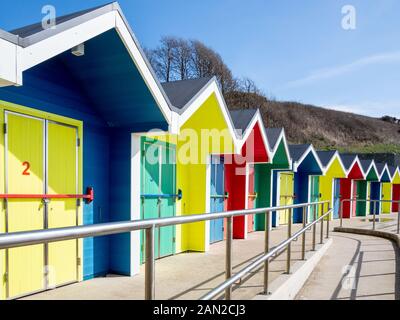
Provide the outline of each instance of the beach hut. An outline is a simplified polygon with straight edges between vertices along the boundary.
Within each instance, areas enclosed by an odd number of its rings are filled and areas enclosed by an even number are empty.
[[[371,209],[371,203],[367,201],[371,199],[371,183],[379,181],[379,175],[375,163],[375,161],[371,159],[372,160],[360,160],[360,164],[365,174],[365,180],[361,180],[357,181],[357,198],[358,198],[356,210],[356,216],[366,216],[374,212]]]
[[[340,178],[347,178],[347,173],[338,151],[318,151],[317,154],[323,167],[323,174],[320,178],[320,190],[321,196],[320,201],[330,201],[330,208],[334,208],[333,209],[332,219],[339,219],[340,201]]]
[[[134,186],[141,180],[134,172],[132,161],[132,133],[157,128],[168,131],[173,129],[173,116],[167,100],[118,4],[111,4],[58,18],[56,28],[43,30],[41,22],[9,32],[0,31],[0,121],[3,128],[0,133],[0,167],[1,175],[0,192],[3,203],[0,210],[0,233],[56,228],[135,219],[131,204]],[[129,275],[134,273],[130,252],[134,238],[129,234],[81,240],[72,240],[0,251],[1,299],[13,298],[110,273]]]
[[[266,128],[266,133],[271,151],[272,162],[267,164],[255,164],[256,174],[256,182],[255,182],[257,193],[256,203],[258,208],[263,208],[280,205],[293,204],[293,179],[294,181],[293,172],[290,171],[292,163],[290,156],[287,142],[285,132],[283,128]],[[265,230],[265,214],[259,214],[255,216],[255,231],[261,231]],[[271,215],[271,220],[270,227],[275,226],[276,224],[276,212]],[[279,178],[279,191],[277,187],[278,182]],[[290,179],[285,178],[290,176]]]
[[[379,173],[380,171],[380,195],[381,195],[380,199],[385,201],[380,203],[380,213],[383,214],[389,214],[391,213],[392,205],[389,201],[392,199],[392,177],[389,171],[388,165],[385,163],[378,163],[376,164],[378,171]]]
[[[241,133],[241,154],[233,157],[231,163],[225,163],[226,191],[230,196],[227,201],[227,207],[228,211],[244,209],[251,209],[257,207],[258,189],[261,185],[256,185],[256,176],[260,175],[256,168],[256,164],[268,164],[271,160],[270,149],[261,115],[258,109],[245,109],[241,110],[235,110],[230,112],[236,131]],[[233,237],[237,239],[245,239],[248,233],[255,231],[255,220],[253,215],[244,216],[234,217],[233,222]]]
[[[229,158],[240,151],[240,142],[216,79],[213,77],[169,82],[161,84],[171,104],[171,108],[177,115],[177,134],[164,134],[156,131],[135,137],[139,166],[144,174],[154,178],[161,174],[161,180],[155,186],[155,198],[150,184],[148,188],[142,183],[135,196],[134,212],[142,212],[142,216],[137,218],[150,218],[152,213],[159,216],[172,215],[178,216],[225,211],[227,204],[227,194],[225,188],[225,154]],[[166,247],[165,251],[159,251],[158,258],[173,254],[188,251],[204,252],[209,250],[211,244],[224,239],[224,219],[217,219],[160,230],[159,248]],[[152,163],[148,163],[154,156],[154,149],[150,149],[150,158],[148,158],[144,143],[156,144],[155,150],[164,149],[165,157],[154,167]],[[143,256],[143,239],[132,253],[139,262],[139,256]],[[161,202],[157,198],[164,199],[164,206]],[[168,150],[172,158],[168,160]],[[162,156],[156,153],[156,159]],[[173,164],[169,166],[168,161]],[[169,185],[165,186],[168,181]]]
[[[323,166],[314,148],[311,144],[304,144],[300,145],[289,145],[289,149],[293,164],[292,166],[294,174],[294,202],[295,204],[319,202],[321,197],[320,190],[320,177],[323,173]],[[294,209],[293,218],[294,223],[303,223],[303,208],[298,208]],[[308,221],[313,220],[317,216],[319,209],[316,205],[308,208]],[[284,217],[280,217],[280,224],[288,221],[288,211],[283,213]]]
[[[356,216],[356,211],[357,205],[356,201],[357,195],[357,181],[365,180],[365,174],[362,168],[360,160],[358,156],[353,154],[340,154],[343,163],[347,171],[347,178],[342,178],[340,182],[341,196],[341,201],[346,200],[342,204],[342,208],[343,218],[350,218]]]
[[[389,167],[389,171],[391,172],[392,184],[392,200],[395,201],[400,201],[400,168],[398,167]],[[399,212],[399,202],[393,202],[392,205],[392,212]]]

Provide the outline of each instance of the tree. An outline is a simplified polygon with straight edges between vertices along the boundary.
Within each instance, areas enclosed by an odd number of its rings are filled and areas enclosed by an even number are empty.
[[[176,40],[176,46],[174,66],[174,72],[176,73],[179,80],[183,80],[191,78],[193,72],[192,63],[192,49],[189,41],[188,41],[181,38]]]
[[[176,52],[178,43],[176,37],[162,37],[160,41],[160,45],[156,49],[152,50],[148,50],[147,54],[150,55],[149,59],[157,75],[161,81],[165,82],[169,82],[175,78],[173,73],[174,69],[174,65],[176,58]]]

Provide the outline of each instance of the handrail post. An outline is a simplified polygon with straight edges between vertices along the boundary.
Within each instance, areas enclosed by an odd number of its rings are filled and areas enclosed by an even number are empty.
[[[313,230],[312,245],[312,251],[315,251],[316,245],[316,222],[313,226]],[[315,221],[317,205],[311,205],[314,206],[313,219],[314,217],[313,222]]]
[[[329,213],[327,217],[327,226],[326,235],[326,239],[329,239],[329,234],[330,230],[329,229],[330,225],[331,213]],[[331,211],[330,204],[328,201],[327,206],[328,212],[330,212]]]
[[[155,266],[154,249],[154,245],[155,225],[145,230],[145,300],[155,300]]]
[[[323,244],[324,227],[324,218],[322,218],[321,221],[320,239],[320,244]],[[324,205],[323,202],[320,206],[321,210],[321,216],[323,215],[323,211]]]
[[[290,274],[291,255],[291,243],[289,243],[287,247],[287,254],[286,273],[289,274]],[[288,239],[290,239],[292,235],[292,222],[293,208],[289,209],[288,224]]]
[[[376,219],[377,207],[377,203],[378,203],[375,199],[374,203],[374,207],[373,218],[373,231],[375,231],[376,227]]]
[[[269,251],[270,247],[270,213],[268,210],[265,215],[265,247],[264,252],[266,255]],[[267,295],[269,294],[268,288],[269,278],[269,259],[267,259],[264,263],[264,294]]]
[[[305,260],[305,254],[306,236],[306,232],[304,232],[302,236],[302,260]],[[306,228],[307,222],[307,208],[305,205],[303,208],[303,229]]]
[[[232,229],[233,217],[231,216],[227,218],[227,229],[226,250],[226,263],[225,268],[226,266],[225,279],[227,280],[232,277],[232,250],[233,234]],[[225,291],[225,299],[227,300],[231,300],[232,288],[230,285]]]

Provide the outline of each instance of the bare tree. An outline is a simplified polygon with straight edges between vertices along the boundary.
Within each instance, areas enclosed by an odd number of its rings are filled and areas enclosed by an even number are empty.
[[[239,81],[239,90],[246,93],[261,94],[261,92],[254,81],[252,79],[245,77]]]
[[[151,60],[154,69],[160,80],[165,82],[169,82],[174,79],[174,64],[176,59],[177,39],[174,37],[168,37],[166,36],[161,38],[160,44],[156,49],[152,50],[151,56],[152,57],[148,59]]]
[[[192,61],[192,48],[189,41],[179,38],[181,39],[177,39],[176,44],[174,67],[176,75],[179,80],[183,80],[191,78],[193,72]]]
[[[225,63],[220,55],[211,48],[197,40],[188,41],[184,39],[168,36],[161,39],[160,44],[156,49],[145,51],[151,64],[160,80],[164,82],[168,82],[174,80],[182,80],[194,78],[198,78],[215,76],[219,83],[223,93],[234,91],[238,89],[237,81],[233,76],[231,71]]]

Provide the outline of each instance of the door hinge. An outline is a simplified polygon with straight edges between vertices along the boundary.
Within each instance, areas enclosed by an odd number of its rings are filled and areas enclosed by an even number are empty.
[[[144,250],[144,245],[142,243],[141,247],[141,251],[143,254]]]
[[[173,237],[172,241],[174,242],[172,243],[176,243],[176,237]]]
[[[77,257],[77,265],[80,266],[81,266],[81,258],[79,257]]]
[[[3,276],[3,282],[6,283],[8,282],[8,274],[6,271]]]
[[[81,199],[76,199],[76,206],[79,207],[81,206]]]
[[[77,147],[80,147],[81,145],[81,140],[79,137],[77,140]]]
[[[5,123],[4,122],[3,129],[4,134],[7,134],[7,124]]]
[[[8,199],[3,199],[3,206],[4,210],[7,210],[8,208]]]

